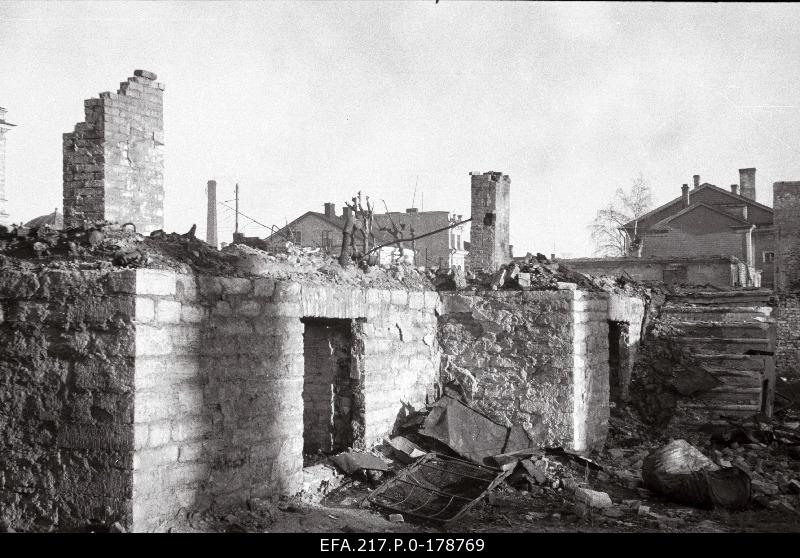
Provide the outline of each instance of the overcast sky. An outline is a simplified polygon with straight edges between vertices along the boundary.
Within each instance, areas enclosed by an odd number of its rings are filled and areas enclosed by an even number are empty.
[[[188,2],[0,2],[0,104],[17,127],[7,134],[7,194],[12,221],[26,220],[62,206],[61,135],[83,119],[83,100],[116,88],[136,69],[152,70],[165,85],[165,229],[182,232],[197,222],[199,235],[205,232],[205,183],[212,178],[219,182],[218,200],[232,199],[234,182],[241,186],[241,211],[264,223],[282,225],[308,210],[321,211],[324,201],[342,202],[360,189],[397,211],[410,207],[416,182],[426,210],[449,210],[469,216],[469,171],[501,171],[511,176],[511,240],[518,256],[528,251],[577,256],[593,252],[587,227],[598,207],[641,172],[652,187],[658,205],[678,195],[693,174],[725,188],[738,180],[738,168],[757,167],[758,201],[771,205],[773,181],[800,180],[800,33],[800,6],[789,4],[516,3],[430,2]],[[220,240],[230,240],[233,217],[222,209]],[[251,223],[243,232],[264,237],[267,231]]]

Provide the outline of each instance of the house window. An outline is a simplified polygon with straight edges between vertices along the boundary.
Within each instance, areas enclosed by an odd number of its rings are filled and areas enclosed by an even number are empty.
[[[301,232],[299,231],[294,231],[292,237],[293,235],[293,241],[294,243],[299,245],[302,241]]]
[[[332,245],[331,232],[327,230],[323,230],[321,234],[322,234],[322,241],[321,246],[326,249],[331,249]]]
[[[762,261],[765,263],[770,263],[774,262],[774,252],[766,252],[766,251],[762,253]]]

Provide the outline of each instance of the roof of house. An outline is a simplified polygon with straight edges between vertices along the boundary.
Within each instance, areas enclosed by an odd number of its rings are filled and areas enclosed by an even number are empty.
[[[742,204],[754,206],[772,213],[773,209],[749,198],[734,194],[729,191],[709,183],[704,183],[691,191],[695,193],[705,189],[709,189],[722,194],[730,198],[731,200]],[[637,223],[674,205],[678,205],[682,204],[682,196],[678,196],[672,200],[648,212],[636,219],[630,221],[624,224],[622,228],[629,229],[635,228]]]
[[[743,227],[753,226],[753,224],[742,218],[731,214],[704,203],[694,203],[683,209],[677,213],[665,218],[651,226],[649,230],[668,228],[669,223],[687,214],[700,209],[706,209],[721,215]]]

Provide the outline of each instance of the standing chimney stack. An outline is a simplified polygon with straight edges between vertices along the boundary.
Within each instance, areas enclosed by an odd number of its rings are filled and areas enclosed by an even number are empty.
[[[734,195],[739,195],[739,185],[737,184],[731,184],[730,189],[731,193],[736,194]]]
[[[756,168],[746,168],[744,169],[739,169],[740,177],[740,195],[752,200],[756,200],[756,187],[755,178]]]
[[[208,205],[207,210],[207,225],[206,242],[210,245],[216,248],[218,245],[217,230],[216,187],[217,185],[215,180],[209,180],[207,184],[207,201]]]
[[[696,189],[699,187],[700,183],[700,175],[696,175],[698,174],[694,175],[693,174],[693,179],[694,189]]]
[[[487,172],[482,174],[471,173],[471,221],[470,226],[471,244],[466,263],[467,269],[474,272],[483,271],[493,273],[512,259],[509,233],[510,213],[510,177],[500,172]]]
[[[324,213],[326,217],[334,218],[336,217],[335,204],[333,203],[325,203],[324,206]]]
[[[689,206],[690,204],[690,195],[689,188],[688,184],[683,184],[682,187],[682,195],[683,207],[685,208]]]

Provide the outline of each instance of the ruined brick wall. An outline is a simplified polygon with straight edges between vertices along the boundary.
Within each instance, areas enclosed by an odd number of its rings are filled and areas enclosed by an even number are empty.
[[[789,377],[796,381],[800,378],[800,308],[797,301],[800,296],[800,182],[776,182],[773,187],[773,196],[775,240],[775,264],[774,279],[777,302],[775,314],[777,335],[775,355],[776,359],[776,374]]]
[[[774,218],[776,258],[775,273],[775,285],[777,291],[800,291],[800,182],[775,182],[774,187]]]
[[[90,523],[119,521],[128,525],[131,518],[131,474],[133,453],[134,307],[134,279],[132,271],[55,271],[25,272],[6,269],[0,273],[0,419],[0,523],[21,530],[37,530],[82,528]]]
[[[488,292],[474,295],[443,293],[443,310],[439,323],[443,379],[456,378],[467,391],[478,408],[494,419],[507,425],[516,424],[525,428],[531,438],[544,446],[564,446],[582,450],[597,447],[605,440],[608,415],[608,305],[603,295],[589,295],[579,291],[564,290],[558,291]]]
[[[438,375],[440,355],[436,337],[436,312],[441,308],[438,294],[432,291],[367,289],[257,277],[194,276],[150,269],[117,272],[81,271],[4,272],[0,277],[0,337],[0,521],[18,529],[80,528],[90,523],[119,521],[136,531],[164,530],[182,509],[242,503],[249,497],[296,493],[302,486],[303,446],[304,317],[327,317],[351,321],[353,330],[350,375],[362,389],[357,403],[364,412],[359,439],[369,445],[391,432],[398,418],[430,401]]]
[[[121,83],[117,93],[101,93],[99,98],[84,101],[85,121],[77,124],[73,132],[63,134],[63,190],[65,227],[77,226],[86,221],[106,220],[120,223],[133,222],[139,232],[146,234],[163,227],[163,143],[163,85],[155,81],[156,74],[137,69],[132,77]]]
[[[489,172],[482,174],[471,174],[471,199],[470,250],[467,256],[467,268],[473,271],[494,271],[511,260],[509,243],[510,239],[510,180],[508,176],[498,172]]]
[[[776,336],[775,359],[777,375],[790,378],[796,382],[800,377],[800,293],[783,292],[778,294],[777,299],[778,304],[773,315],[776,322]]]
[[[134,530],[141,531],[162,530],[182,507],[240,504],[250,497],[292,493],[300,489],[303,463],[304,413],[304,316],[355,320],[355,346],[351,374],[363,377],[364,439],[369,444],[390,433],[405,403],[421,408],[437,379],[439,355],[435,338],[438,297],[435,292],[359,289],[259,278],[191,276],[151,270],[137,271],[136,448],[133,499]]]

